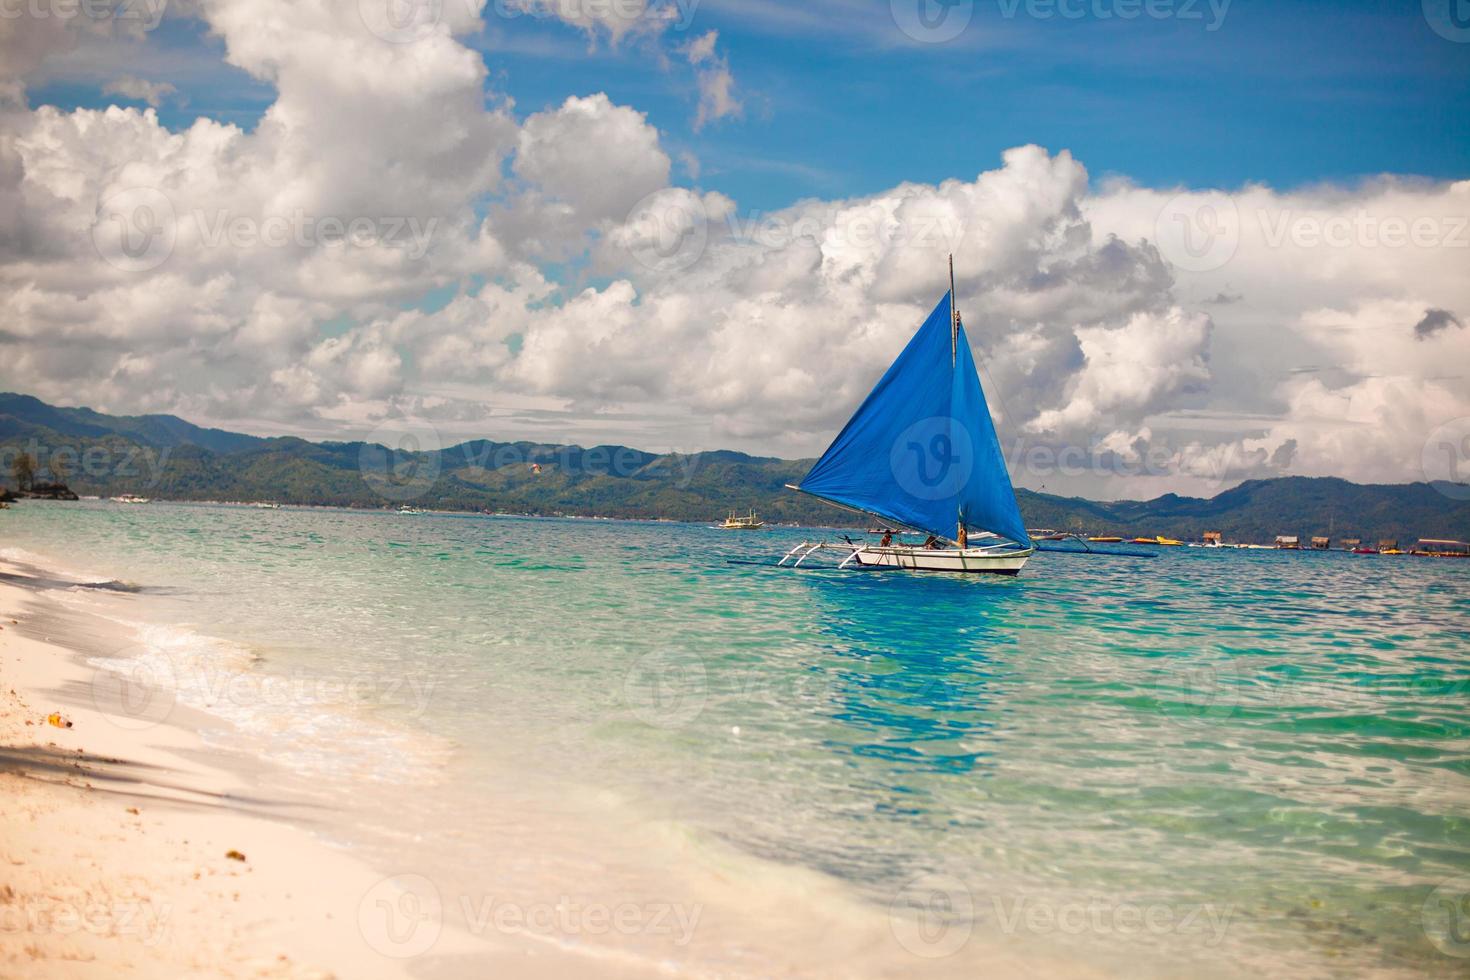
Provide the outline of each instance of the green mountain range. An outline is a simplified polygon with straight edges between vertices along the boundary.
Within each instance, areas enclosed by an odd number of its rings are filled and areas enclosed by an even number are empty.
[[[409,451],[360,442],[311,442],[296,438],[266,438],[200,427],[171,415],[111,416],[83,408],[58,408],[26,395],[0,393],[0,483],[10,482],[15,456],[26,451],[38,462],[38,477],[64,482],[81,495],[111,496],[127,493],[170,500],[258,501],[371,508],[400,506],[507,513],[712,521],[732,510],[754,510],[769,522],[849,526],[862,520],[783,487],[802,478],[812,462],[717,451],[689,454],[655,454],[619,446],[582,447],[476,440],[434,451]],[[1393,538],[1409,543],[1420,536],[1470,539],[1470,487],[1437,488],[1428,484],[1360,485],[1333,478],[1288,477],[1250,481],[1207,499],[1167,495],[1148,501],[1099,502],[1020,490],[1017,495],[1028,526],[1094,533],[1199,538],[1205,530],[1222,531],[1227,541],[1271,541],[1275,535]]]

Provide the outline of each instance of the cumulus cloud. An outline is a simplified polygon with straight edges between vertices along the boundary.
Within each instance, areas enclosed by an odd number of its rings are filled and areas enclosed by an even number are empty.
[[[497,211],[500,235],[532,256],[561,257],[584,246],[586,236],[614,221],[623,219],[640,199],[668,185],[672,161],[660,146],[659,134],[642,112],[614,104],[603,92],[587,97],[569,97],[559,108],[531,115],[520,128],[513,166],[514,175],[522,181],[523,189]]]
[[[1134,420],[1173,405],[1180,393],[1203,390],[1211,378],[1207,363],[1210,322],[1207,316],[1187,313],[1176,307],[1163,314],[1137,313],[1120,327],[1085,327],[1075,332],[1084,363],[1065,388],[1062,406],[1045,410],[1028,424],[1029,429],[1044,432],[1096,431],[1118,417]]]
[[[248,2],[217,0],[200,8],[234,64],[274,84],[278,97],[251,132],[203,117],[181,132],[166,129],[152,109],[62,110],[47,106],[11,114],[0,132],[0,204],[12,218],[0,236],[7,293],[0,306],[28,344],[9,361],[13,376],[52,398],[73,390],[79,371],[99,402],[171,402],[211,416],[246,411],[256,416],[289,415],[361,393],[382,394],[402,362],[394,352],[359,347],[340,352],[316,342],[317,329],[334,317],[358,320],[467,275],[492,273],[504,260],[500,245],[474,216],[474,202],[500,186],[503,162],[514,148],[518,127],[504,108],[485,102],[485,64],[444,31],[410,44],[392,44],[369,32],[353,7],[323,2],[294,4],[267,18]]]
[[[177,90],[175,86],[166,82],[154,82],[131,76],[123,76],[104,84],[102,91],[103,95],[116,95],[126,99],[144,102],[148,105],[157,108],[165,97],[176,94]]]
[[[685,28],[697,2],[691,4],[664,2],[657,0],[609,0],[602,2],[583,0],[501,0],[507,11],[542,18],[554,18],[584,31],[592,42],[604,37],[615,47],[627,38],[655,37],[674,27]]]
[[[19,5],[7,8],[0,20],[0,111],[7,106],[21,107],[25,101],[25,80],[49,59],[73,51],[84,38],[116,38],[137,40],[158,27],[164,15],[168,0],[140,0],[136,3],[118,4],[37,5],[37,15]]]
[[[727,117],[741,115],[744,106],[735,94],[735,81],[726,58],[717,53],[718,31],[712,30],[683,47],[684,53],[689,63],[694,66],[699,99],[694,127],[697,132],[708,123]]]
[[[556,438],[807,454],[821,450],[949,285],[947,255],[955,254],[959,301],[1006,448],[1078,446],[1134,468],[1120,477],[1104,464],[1065,483],[1021,467],[1020,482],[1103,496],[1214,488],[1244,476],[1294,472],[1412,480],[1427,432],[1470,411],[1463,340],[1470,184],[1391,180],[1287,192],[1254,185],[1226,193],[1091,183],[1081,160],[1036,146],[1016,147],[968,177],[756,212],[712,188],[675,185],[667,141],[643,112],[594,91],[522,117],[494,91],[486,61],[460,41],[480,23],[478,6],[445,3],[443,18],[412,25],[413,44],[384,38],[349,4],[302,0],[265,17],[247,0],[206,0],[198,9],[233,65],[274,87],[275,100],[252,129],[205,117],[171,131],[150,106],[66,110],[11,101],[0,121],[0,386],[121,411],[173,411],[216,424],[268,419],[283,427],[366,424],[385,412],[464,422],[526,405],[565,421]],[[739,113],[739,101],[712,31],[680,49],[702,84],[697,126]],[[617,20],[558,6],[568,23],[613,43],[662,34],[670,6]],[[521,435],[503,415],[488,436]],[[47,36],[37,46],[60,51],[68,39]]]

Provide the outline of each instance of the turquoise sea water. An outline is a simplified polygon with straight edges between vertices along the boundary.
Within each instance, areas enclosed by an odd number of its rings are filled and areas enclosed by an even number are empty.
[[[1207,975],[1467,974],[1470,963],[1470,561],[1164,548],[1155,560],[1040,554],[1019,578],[775,570],[726,560],[774,558],[805,535],[785,530],[739,534],[686,525],[196,506],[26,503],[0,516],[0,544],[145,588],[129,612],[133,640],[98,661],[153,657],[190,703],[219,713],[236,735],[343,814],[328,834],[391,871],[425,875],[443,896],[651,896],[703,910],[699,928],[678,937],[650,928],[576,940],[696,973],[956,974],[1005,955],[1014,972]]]

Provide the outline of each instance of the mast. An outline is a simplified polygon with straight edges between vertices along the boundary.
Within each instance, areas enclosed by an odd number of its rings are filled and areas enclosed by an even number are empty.
[[[951,252],[949,256],[949,264],[951,311],[951,343],[952,367],[955,363],[957,356],[957,339],[959,318],[955,285],[953,256]]]
[[[955,284],[953,254],[949,254],[950,291],[951,309],[951,344],[952,368],[957,364],[957,344],[959,324],[959,316]],[[967,532],[962,512],[957,517],[957,526],[956,541],[961,550],[967,546]]]

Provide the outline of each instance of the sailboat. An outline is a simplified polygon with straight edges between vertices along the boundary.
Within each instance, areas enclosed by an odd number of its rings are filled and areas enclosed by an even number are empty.
[[[884,527],[906,528],[929,536],[923,545],[899,543],[886,533],[878,543],[802,542],[777,563],[798,565],[821,549],[848,551],[840,566],[1016,575],[1036,550],[1026,531],[955,300],[953,260],[950,256],[950,289],[829,447],[800,482],[787,487],[842,508],[879,519]]]

